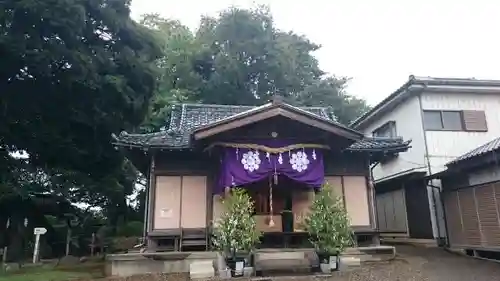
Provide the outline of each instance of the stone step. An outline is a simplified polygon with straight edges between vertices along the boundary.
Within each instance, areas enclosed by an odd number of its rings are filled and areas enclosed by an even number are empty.
[[[301,251],[283,251],[279,252],[257,252],[254,257],[255,263],[255,270],[260,271],[275,270],[290,269],[294,269],[309,268],[311,263],[306,256],[305,252]]]
[[[340,259],[340,264],[341,268],[353,268],[361,266],[361,259],[358,257],[349,257],[341,256]]]
[[[198,273],[190,273],[190,279],[194,280],[197,279],[203,279],[203,280],[212,278],[216,275],[215,274],[214,272],[200,272]]]
[[[213,265],[213,261],[209,260],[202,260],[200,261],[195,261],[191,262],[189,267],[190,277],[192,279],[202,279],[213,278],[215,275],[215,271]]]
[[[196,263],[196,266],[201,267],[207,266],[208,267],[213,267],[213,261],[211,260],[201,260],[199,261],[194,261],[190,264]]]

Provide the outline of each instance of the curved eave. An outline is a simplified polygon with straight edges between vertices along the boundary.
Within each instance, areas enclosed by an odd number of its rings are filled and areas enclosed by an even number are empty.
[[[390,146],[379,148],[349,148],[346,150],[353,151],[365,152],[376,153],[398,153],[407,151],[412,146],[409,146],[409,143],[405,143],[400,145]]]
[[[175,146],[161,145],[157,145],[137,144],[131,143],[113,142],[112,144],[117,147],[120,147],[124,149],[136,149],[145,151],[166,150],[172,151],[175,150],[193,150],[193,147],[189,146]]]
[[[170,150],[178,150],[193,149],[189,140],[186,142],[184,135],[178,134],[173,134],[170,132],[160,132],[144,134],[129,134],[123,131],[119,136],[113,135],[113,145],[119,147],[137,149],[141,149],[145,151],[150,150],[161,150],[165,149]]]
[[[411,140],[405,141],[398,139],[397,140],[391,139],[382,139],[366,138],[354,143],[346,151],[361,152],[382,154],[397,153],[407,151],[410,147]],[[137,135],[137,138],[142,141],[134,141],[132,138],[127,141],[123,141],[116,137],[113,145],[120,147],[132,149],[140,149],[145,151],[152,150],[194,150],[193,146],[190,144],[173,146],[166,144],[150,144],[144,141],[143,135]]]

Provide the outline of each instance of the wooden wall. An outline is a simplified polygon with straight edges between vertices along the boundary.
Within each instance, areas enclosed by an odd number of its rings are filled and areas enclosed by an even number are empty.
[[[379,194],[376,195],[377,213],[378,224],[380,232],[397,233],[407,233],[408,229],[407,214],[406,209],[405,196],[405,192],[404,188],[402,188],[397,190]]]
[[[451,246],[459,248],[468,248],[477,249],[482,248],[496,250],[500,250],[500,217],[499,213],[500,207],[500,182],[494,182],[460,189],[443,193],[444,204],[447,217],[447,223],[449,239]]]
[[[220,195],[213,195],[213,186],[217,177],[219,164],[218,158],[205,153],[205,154],[190,152],[176,153],[172,152],[157,155],[156,160],[155,177],[156,183],[153,194],[154,198],[149,230],[158,230],[183,227],[188,228],[204,227],[213,220],[215,221],[220,215],[222,211],[221,199]],[[326,152],[324,158],[326,179],[335,189],[337,194],[342,197],[350,217],[352,225],[368,229],[373,229],[372,200],[367,183],[368,167],[367,159],[358,153],[344,153]],[[297,202],[306,197],[309,202],[312,197],[296,194],[293,201],[304,210],[309,203]],[[295,206],[294,211],[300,213]]]
[[[367,176],[369,175],[368,160],[366,156],[359,153],[351,152],[343,152],[345,153],[326,151],[324,155],[325,175],[331,176],[348,175]]]
[[[326,176],[325,181],[330,184],[334,191],[335,196],[339,196],[341,197],[351,221],[351,225],[354,226],[365,229],[372,228],[372,221],[370,208],[371,206],[368,186],[366,177],[362,176]]]
[[[156,176],[156,182],[154,204],[153,223],[152,230],[178,229],[181,228],[205,228],[207,225],[207,176]]]

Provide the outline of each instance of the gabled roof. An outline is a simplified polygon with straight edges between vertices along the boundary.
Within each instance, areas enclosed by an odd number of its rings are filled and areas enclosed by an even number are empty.
[[[475,92],[500,91],[500,80],[489,80],[470,78],[448,78],[426,77],[419,77],[410,75],[408,81],[395,91],[367,112],[352,122],[350,126],[355,129],[361,129],[378,119],[376,118],[388,112],[411,96],[419,94],[423,89],[434,90],[453,90],[454,93],[458,93],[457,88],[461,88],[470,92],[473,87]]]
[[[360,140],[363,136],[361,133],[341,124],[328,116],[326,109],[318,108],[319,112],[316,113],[310,112],[310,108],[302,108],[293,106],[282,102],[280,98],[275,98],[274,102],[265,104],[261,106],[254,107],[246,111],[218,120],[197,128],[194,131],[194,138],[199,139],[225,131],[267,119],[272,117],[281,116],[327,131],[340,135],[352,140]]]
[[[491,152],[500,151],[500,138],[497,138],[493,140],[474,149],[456,158],[452,161],[446,164],[448,166],[454,165],[469,160],[479,157]]]
[[[259,107],[249,106],[227,105],[187,104],[183,104],[174,106],[168,127],[159,132],[144,134],[130,134],[123,131],[116,139],[115,144],[120,146],[141,147],[157,148],[180,149],[191,147],[192,135],[195,131],[218,123],[232,120],[236,117],[245,116],[270,105],[266,105]],[[399,138],[394,139],[380,138],[366,138],[359,133],[360,139],[349,148],[358,151],[366,151],[393,150],[403,151],[407,149],[410,141],[405,142]],[[316,118],[321,119],[351,131],[356,132],[337,122],[336,117],[329,113],[326,107],[300,107],[296,109],[301,111]]]

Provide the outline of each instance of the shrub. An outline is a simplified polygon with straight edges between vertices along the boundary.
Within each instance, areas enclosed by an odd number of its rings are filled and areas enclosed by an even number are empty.
[[[237,188],[233,188],[226,196],[223,200],[223,205],[224,211],[220,218],[216,223],[213,233],[213,244],[216,249],[228,255],[235,256],[237,252],[250,252],[259,241],[261,234],[257,229],[255,220],[253,216],[253,202],[245,190]]]
[[[353,244],[353,232],[351,228],[349,219],[341,198],[335,195],[332,189],[328,184],[324,184],[320,192],[315,196],[308,214],[305,218],[304,225],[306,230],[310,236],[310,240],[318,253],[337,255]]]

